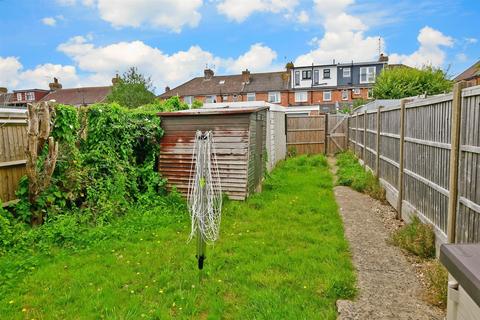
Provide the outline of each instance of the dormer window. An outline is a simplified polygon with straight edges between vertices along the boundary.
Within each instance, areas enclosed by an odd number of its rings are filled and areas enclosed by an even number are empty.
[[[22,97],[22,93],[18,93],[16,94],[17,100],[18,101],[22,101],[23,100]]]
[[[330,69],[324,69],[323,72],[323,79],[330,79]]]
[[[312,70],[303,70],[302,73],[302,80],[307,80],[311,79],[312,76],[311,71]]]
[[[295,79],[295,85],[300,85],[300,71],[295,71],[295,75],[294,79],[295,77],[294,81]]]
[[[314,71],[314,84],[319,84],[319,70],[317,69],[315,70]]]
[[[26,95],[26,100],[29,101],[33,101],[35,100],[35,96],[34,92],[27,92]]]
[[[351,69],[349,68],[343,68],[343,78],[350,78],[351,76]]]

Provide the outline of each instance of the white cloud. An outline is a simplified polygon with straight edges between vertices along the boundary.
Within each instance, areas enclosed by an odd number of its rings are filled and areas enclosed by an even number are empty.
[[[9,88],[7,89],[26,88],[48,88],[48,83],[52,81],[53,77],[57,77],[62,79],[62,83],[67,86],[76,86],[79,80],[74,66],[67,66],[55,64],[45,64],[39,65],[32,69],[23,70],[23,66],[17,57],[0,57],[0,85]]]
[[[309,52],[298,57],[295,61],[295,65],[309,65],[313,63],[331,63],[334,59],[338,62],[343,62],[373,60],[377,58],[379,41],[383,44],[383,39],[379,37],[367,36],[363,33],[369,28],[360,19],[347,13],[346,11],[348,6],[355,2],[352,0],[315,0],[315,12],[319,15],[319,20],[324,28],[325,32],[322,38],[315,37],[308,43],[316,47]]]
[[[298,5],[298,0],[241,0],[243,1],[235,0],[223,0],[218,3],[217,8],[218,12],[224,15],[231,20],[238,22],[242,22],[255,12],[267,12],[278,13],[284,11],[291,11]]]
[[[184,26],[188,26],[193,27],[197,26],[201,18],[199,10],[203,4],[203,0],[184,0],[180,1],[174,0],[124,0],[120,1],[102,0],[84,0],[80,1],[70,0],[56,0],[63,5],[75,5],[79,2],[85,6],[95,8],[102,19],[108,22],[113,26],[118,28],[125,27],[140,27],[146,25],[159,28],[163,28],[171,30],[175,32],[180,32]]]
[[[248,69],[254,72],[267,71],[272,69],[273,63],[277,57],[277,53],[270,48],[260,43],[258,43],[251,46],[249,50],[235,59],[226,59],[221,63],[226,67],[227,71],[234,73],[238,73],[243,70]]]
[[[466,37],[468,38],[464,38],[465,42],[469,44],[474,44],[478,42],[478,39],[476,38],[470,37]]]
[[[310,19],[308,13],[306,11],[302,10],[298,15],[297,17],[297,21],[302,24],[304,24],[308,23]]]
[[[394,54],[390,55],[390,63],[401,63],[415,67],[421,67],[425,65],[441,66],[444,62],[446,54],[441,47],[453,47],[453,39],[450,37],[445,35],[439,31],[427,26],[421,29],[417,38],[420,47],[414,52],[410,54]]]
[[[46,17],[41,20],[43,24],[44,24],[48,26],[55,26],[57,22],[55,18],[51,17]]]

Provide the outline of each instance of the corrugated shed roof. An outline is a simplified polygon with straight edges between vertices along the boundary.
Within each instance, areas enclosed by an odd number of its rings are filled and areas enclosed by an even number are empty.
[[[113,87],[110,86],[105,86],[101,87],[88,87],[78,88],[60,89],[50,93],[41,99],[40,101],[45,101],[54,100],[58,103],[63,104],[77,106],[94,104],[95,103],[103,102],[110,93]]]
[[[206,79],[203,77],[194,78],[181,85],[166,92],[159,96],[161,98],[167,98],[173,96],[189,96],[217,94],[235,94],[251,92],[281,91],[289,89],[289,73],[285,72],[269,72],[267,73],[251,73],[249,83],[243,83],[243,78],[241,74],[237,75],[218,76],[214,76],[210,79]]]
[[[457,76],[454,80],[456,81],[467,80],[475,77],[478,76],[480,77],[480,60],[478,61],[470,67]]]

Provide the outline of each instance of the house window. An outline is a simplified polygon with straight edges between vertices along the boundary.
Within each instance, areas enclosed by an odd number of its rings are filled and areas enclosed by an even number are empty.
[[[353,90],[353,94],[356,95],[360,95],[361,93],[361,92],[360,88],[354,88]]]
[[[346,78],[350,78],[351,76],[351,69],[349,68],[343,68],[343,77]]]
[[[375,82],[376,68],[375,66],[371,67],[361,67],[360,70],[360,83],[371,83]]]
[[[33,101],[35,100],[35,96],[34,92],[27,92],[26,95],[26,100],[29,101]]]
[[[319,84],[319,70],[317,69],[318,70],[314,70],[314,84]]]
[[[300,71],[295,71],[295,85],[300,85]]]
[[[189,105],[192,105],[193,101],[193,96],[185,96],[183,100],[185,101],[183,102]]]
[[[373,97],[373,90],[372,88],[368,88],[368,92],[367,97],[368,99],[372,99]]]
[[[228,102],[228,95],[223,95],[222,98],[222,102]]]
[[[349,98],[349,94],[348,90],[342,90],[342,96],[341,94],[342,100],[348,100]]]
[[[281,101],[281,97],[280,92],[269,92],[268,95],[268,102],[275,103],[280,103]]]
[[[256,94],[254,93],[247,93],[247,101],[255,101],[256,99]]]
[[[332,92],[330,91],[324,91],[323,94],[323,101],[331,101],[332,97]]]
[[[22,97],[22,93],[18,93],[16,94],[17,100],[18,101],[22,101],[23,100]]]
[[[214,95],[207,95],[209,96],[205,96],[205,103],[216,103],[216,96]]]
[[[298,91],[296,92],[295,93],[295,102],[307,102],[308,100],[308,92],[306,91]]]
[[[324,69],[323,72],[323,78],[326,79],[330,79],[330,69]]]
[[[311,70],[303,70],[302,73],[302,80],[307,80],[311,79],[312,73],[311,75]]]

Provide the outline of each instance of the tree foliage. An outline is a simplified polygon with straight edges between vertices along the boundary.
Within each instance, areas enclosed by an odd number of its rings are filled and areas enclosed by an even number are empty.
[[[373,89],[373,96],[377,99],[398,99],[415,96],[422,94],[433,95],[450,91],[452,87],[452,82],[446,78],[446,74],[443,70],[430,67],[425,67],[420,69],[405,67],[392,68],[384,69],[377,79]]]
[[[117,103],[121,106],[128,108],[134,108],[154,102],[156,98],[153,92],[154,88],[150,77],[146,77],[140,73],[136,67],[132,67],[126,71],[115,83],[110,94],[107,98],[107,102],[113,103]]]

